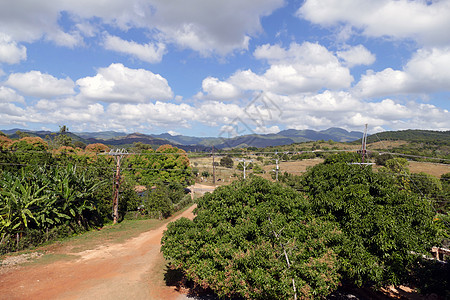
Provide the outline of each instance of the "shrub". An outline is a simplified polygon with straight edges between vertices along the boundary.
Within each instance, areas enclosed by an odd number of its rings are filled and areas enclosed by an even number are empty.
[[[294,297],[293,280],[297,289],[297,295],[301,298],[321,297],[331,292],[338,285],[337,258],[331,246],[337,244],[340,238],[340,232],[329,222],[325,222],[308,214],[308,203],[301,195],[290,189],[277,184],[273,184],[258,177],[218,188],[213,192],[198,200],[197,215],[193,221],[183,218],[170,224],[162,239],[162,251],[165,257],[170,260],[174,266],[182,269],[187,277],[203,288],[210,288],[221,297],[238,297],[248,299],[286,299]]]
[[[220,164],[222,166],[228,168],[232,168],[234,163],[232,157],[230,156],[226,156],[222,158],[221,157]]]

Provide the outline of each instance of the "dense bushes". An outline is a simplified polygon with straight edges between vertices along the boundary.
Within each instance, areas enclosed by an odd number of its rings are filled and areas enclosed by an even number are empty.
[[[185,151],[169,145],[163,145],[155,151],[151,149],[142,149],[140,155],[134,155],[127,158],[126,163],[126,169],[124,169],[124,175],[135,183],[140,185],[151,186],[159,182],[166,182],[164,183],[177,182],[186,185],[193,183],[193,175],[190,167],[190,163]]]
[[[49,239],[49,232],[59,232],[60,228],[69,227],[71,232],[77,232],[76,227],[86,228],[102,224],[103,219],[98,210],[99,202],[95,191],[105,183],[88,169],[69,165],[65,167],[54,167],[38,166],[28,169],[22,169],[17,173],[4,171],[0,179],[0,231],[4,243],[0,247],[4,246],[3,251],[10,250],[11,246],[6,241],[15,239],[17,248],[29,246],[22,239],[26,236],[33,246],[40,239],[37,231],[46,232],[46,239]]]
[[[334,225],[313,216],[309,212],[308,203],[301,195],[290,189],[277,184],[272,184],[258,177],[250,180],[219,188],[213,194],[208,194],[199,200],[194,221],[183,219],[170,224],[162,240],[162,250],[166,258],[170,259],[175,266],[183,269],[188,277],[204,288],[211,288],[221,297],[240,297],[248,299],[288,299],[294,296],[293,282],[299,297],[308,298],[327,294],[338,285],[337,258],[332,246],[339,244],[341,234]]]
[[[232,168],[234,163],[232,157],[228,155],[226,156],[221,158],[220,161],[220,166],[228,168]]]
[[[333,157],[312,168],[303,176],[281,176],[301,192],[256,178],[221,188],[199,200],[194,221],[184,219],[171,224],[162,240],[162,251],[175,267],[182,269],[187,277],[200,286],[210,288],[220,296],[235,296],[250,299],[294,298],[292,278],[296,284],[298,296],[308,298],[322,297],[333,290],[341,280],[359,285],[397,284],[406,282],[416,262],[434,246],[439,245],[440,221],[434,219],[435,213],[429,199],[398,185],[394,178],[381,173],[374,173],[370,166],[354,165],[345,162],[354,157]]]
[[[342,231],[345,237],[341,246],[336,249],[340,259],[340,270],[345,277],[359,285],[366,283],[399,283],[407,275],[408,269],[416,257],[410,253],[420,253],[425,254],[432,246],[437,244],[437,225],[432,221],[435,214],[429,201],[405,189],[400,189],[394,180],[382,174],[372,172],[371,167],[340,163],[332,165],[320,164],[309,170],[301,179],[301,184],[310,201],[313,213],[337,224]]]

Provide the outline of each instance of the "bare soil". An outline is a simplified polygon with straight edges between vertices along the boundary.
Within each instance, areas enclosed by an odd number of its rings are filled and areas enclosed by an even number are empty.
[[[160,251],[160,241],[167,224],[154,230],[145,232],[136,237],[121,243],[102,245],[94,249],[79,252],[59,253],[59,259],[53,262],[39,262],[12,267],[2,267],[0,282],[0,299],[148,299],[186,299],[185,295],[181,294],[172,287],[166,286],[164,280],[165,262]],[[194,205],[176,218],[185,217],[192,219]]]

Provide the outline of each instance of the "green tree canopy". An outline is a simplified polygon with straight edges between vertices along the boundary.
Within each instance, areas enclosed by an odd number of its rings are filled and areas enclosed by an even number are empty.
[[[204,288],[209,287],[221,297],[238,297],[248,299],[294,299],[293,281],[296,287],[298,297],[307,299],[323,296],[331,292],[338,285],[337,257],[331,246],[338,244],[341,234],[333,224],[310,215],[307,200],[298,193],[289,188],[270,182],[259,177],[255,177],[249,180],[217,188],[212,194],[208,194],[198,200],[197,215],[193,221],[184,218],[170,224],[162,239],[162,249],[164,256],[172,262],[174,266],[182,269],[188,277]]]
[[[234,163],[232,157],[230,156],[225,156],[220,159],[220,165],[227,168],[232,168]]]
[[[432,246],[438,243],[436,225],[433,221],[434,213],[430,201],[399,187],[394,178],[382,173],[374,173],[370,166],[351,165],[344,163],[337,163],[332,165],[320,164],[310,169],[301,179],[301,187],[308,195],[312,209],[315,214],[335,223],[343,231],[345,238],[343,244],[335,250],[339,254],[340,268],[345,277],[357,284],[390,282],[397,283],[407,274],[408,268],[416,257],[410,253],[426,254]],[[386,164],[397,168],[398,163]]]
[[[125,161],[127,168],[123,170],[125,175],[136,183],[142,185],[151,186],[158,182],[165,182],[167,183],[176,181],[185,185],[192,183],[193,179],[189,160],[184,150],[168,145],[163,145],[155,151],[152,149],[142,149],[140,154],[134,155],[130,155]]]

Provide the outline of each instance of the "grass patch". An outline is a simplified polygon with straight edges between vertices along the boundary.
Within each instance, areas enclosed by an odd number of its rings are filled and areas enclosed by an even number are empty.
[[[75,255],[65,254],[57,253],[59,254],[53,253],[47,253],[35,260],[25,263],[25,265],[45,265],[53,263],[57,261],[68,261],[73,260],[78,258],[79,257]]]

